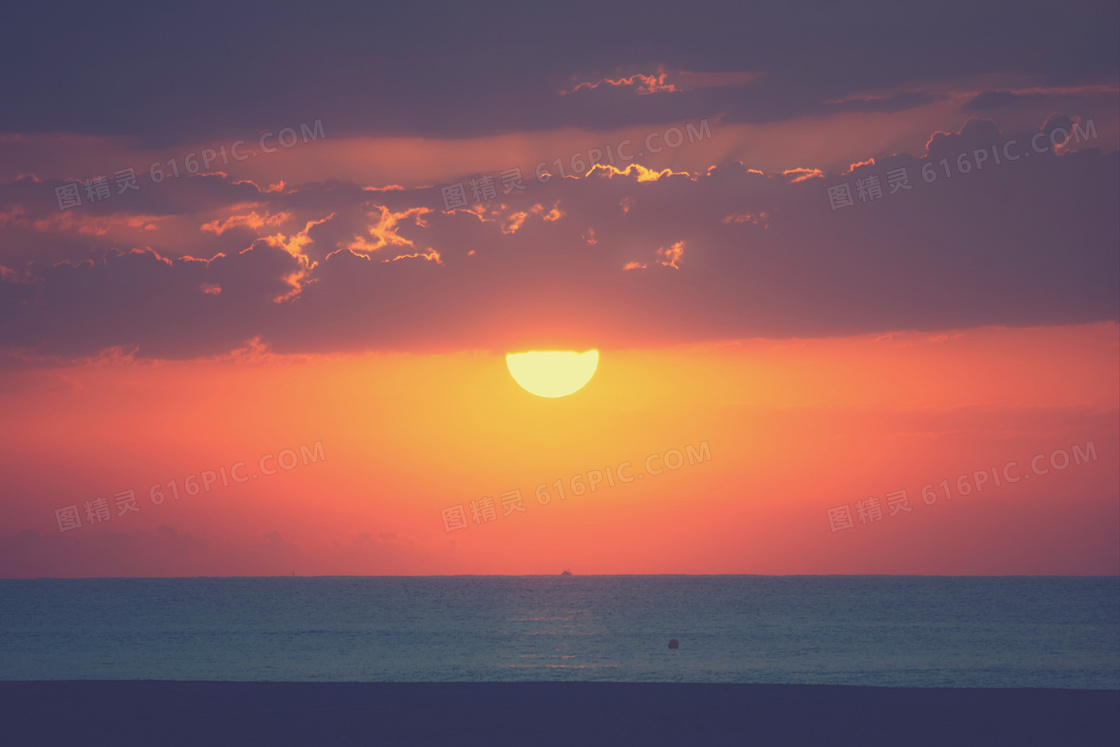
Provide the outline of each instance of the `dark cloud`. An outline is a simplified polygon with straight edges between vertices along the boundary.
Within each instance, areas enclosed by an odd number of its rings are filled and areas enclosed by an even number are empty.
[[[3,345],[72,355],[111,347],[142,348],[145,356],[178,358],[189,357],[221,349],[230,350],[269,326],[268,317],[275,313],[273,300],[292,289],[283,279],[301,268],[288,252],[258,242],[243,252],[206,261],[194,260],[171,261],[150,250],[115,251],[75,264],[64,262],[48,266],[30,282],[0,282],[0,310],[6,319]],[[221,288],[220,294],[205,293],[207,287]]]
[[[1118,319],[1120,173],[1117,154],[1090,149],[1060,156],[1031,150],[1032,133],[1004,134],[989,120],[973,120],[958,132],[932,135],[925,158],[899,155],[836,176],[763,175],[732,163],[703,174],[663,176],[655,181],[600,170],[585,178],[530,182],[524,194],[485,203],[483,212],[439,210],[439,189],[366,193],[343,184],[312,185],[259,195],[261,212],[293,212],[279,243],[249,234],[235,236],[241,247],[209,261],[170,259],[158,247],[104,250],[88,260],[35,265],[0,282],[0,346],[23,348],[41,355],[86,356],[110,347],[137,348],[140,356],[177,358],[226,352],[257,336],[280,352],[386,349],[427,350],[538,345],[639,346],[720,338],[842,335],[875,331],[1076,323]],[[832,211],[825,188],[847,182],[857,204]],[[878,177],[884,196],[860,202],[857,180]],[[905,168],[911,188],[891,195],[886,172]],[[1055,115],[1038,133],[1043,145],[1058,128],[1071,131],[1072,121]],[[394,213],[397,224],[379,235],[370,229]],[[996,164],[991,148],[1020,157]],[[212,256],[212,245],[204,243],[196,256]],[[200,232],[200,243],[217,240]]]
[[[992,90],[981,92],[961,106],[963,112],[970,113],[1009,108],[1019,106],[1039,105],[1078,110],[1091,107],[1093,101],[1106,101],[1114,105],[1116,97],[1116,87],[1096,86],[1064,88],[1058,88],[1047,90],[1030,90],[1021,92],[1002,90]]]
[[[872,113],[876,112],[893,113],[923,106],[943,100],[946,96],[924,91],[905,91],[893,95],[878,97],[865,97],[833,102],[828,102],[833,111],[845,111],[865,113]]]
[[[826,103],[877,90],[913,89],[913,81],[935,82],[986,74],[1026,75],[1052,83],[1116,78],[1117,6],[1088,0],[1063,4],[1060,14],[1045,2],[942,2],[934,13],[886,0],[853,6],[826,2],[692,3],[685,7],[676,2],[568,3],[562,12],[522,3],[467,5],[304,3],[276,0],[232,4],[209,2],[157,6],[137,2],[95,6],[81,3],[25,4],[10,10],[0,33],[0,66],[12,73],[0,79],[0,132],[66,132],[133,136],[152,145],[252,136],[255,132],[322,119],[334,137],[369,133],[458,137],[573,126],[597,128],[636,123],[651,125],[725,113],[734,121],[758,121],[829,110]],[[760,72],[762,84],[744,89],[710,89],[644,96],[622,89],[599,96],[558,96],[573,80],[598,81],[624,71],[653,73],[661,64],[668,69],[710,73]]]
[[[1039,94],[1026,93],[1022,94],[1007,91],[984,91],[967,102],[961,107],[964,112],[974,112],[983,110],[1001,108],[1023,103],[1033,103],[1049,98]]]

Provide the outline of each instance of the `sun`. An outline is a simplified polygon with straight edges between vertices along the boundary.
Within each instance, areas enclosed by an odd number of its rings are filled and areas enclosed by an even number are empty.
[[[595,373],[599,358],[598,349],[580,353],[569,351],[534,351],[519,353],[511,353],[506,356],[507,367],[515,381],[528,392],[541,397],[556,398],[570,395],[585,386]]]

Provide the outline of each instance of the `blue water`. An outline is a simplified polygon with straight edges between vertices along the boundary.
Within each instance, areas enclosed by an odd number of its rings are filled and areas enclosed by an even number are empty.
[[[0,580],[0,680],[128,679],[312,681],[469,681],[554,680],[779,683],[952,687],[1030,687],[1120,689],[1120,578],[1050,578],[661,576],[520,577]],[[666,647],[671,637],[681,641],[678,651]]]

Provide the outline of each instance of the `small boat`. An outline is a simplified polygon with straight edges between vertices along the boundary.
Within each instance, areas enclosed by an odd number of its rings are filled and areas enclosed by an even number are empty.
[[[564,576],[570,576],[574,575],[569,571],[571,570],[565,570],[559,575]]]

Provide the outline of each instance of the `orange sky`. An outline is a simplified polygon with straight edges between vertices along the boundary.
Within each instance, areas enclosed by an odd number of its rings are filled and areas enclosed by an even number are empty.
[[[1120,348],[1116,324],[772,341],[746,341],[641,350],[602,350],[598,373],[582,391],[563,399],[540,399],[520,389],[505,370],[504,350],[432,355],[279,356],[258,350],[220,359],[153,363],[109,358],[75,366],[4,374],[0,447],[5,513],[0,532],[0,567],[4,575],[180,575],[426,573],[734,573],[1110,574],[1118,572],[1120,540],[1117,500]],[[1011,474],[1027,472],[1031,457],[1093,443],[1097,460],[1019,482],[925,505],[922,486],[1016,461]],[[149,489],[243,461],[245,476],[257,472],[260,456],[321,442],[325,460],[200,493],[153,505]],[[707,443],[711,459],[573,496],[570,478],[630,460],[632,474],[643,473],[646,458]],[[883,502],[883,520],[832,533],[825,510],[873,496]],[[496,519],[447,533],[440,509],[488,496],[498,505]],[[89,527],[82,504],[101,495],[109,498],[112,519]],[[84,527],[59,533],[54,510],[78,504]],[[887,516],[885,494],[906,488],[912,512]],[[503,516],[498,494],[520,488],[526,511]],[[135,489],[140,510],[118,517],[112,494]],[[533,491],[543,482],[554,497],[540,506]],[[568,496],[561,502],[551,484],[563,479]]]
[[[966,9],[976,23],[959,24],[957,8],[926,12],[915,35],[913,10],[889,1],[866,9],[725,4],[714,14],[616,10],[626,27],[555,13],[543,35],[537,13],[452,9],[434,21],[423,7],[358,5],[318,16],[232,7],[221,24],[188,3],[153,36],[150,13],[28,5],[1,57],[15,70],[38,48],[33,72],[0,83],[0,577],[327,574],[712,573],[1120,574],[1120,74],[1115,66],[1117,6],[1093,1],[1068,4],[1057,14],[1018,13],[1011,2]],[[598,373],[575,395],[547,400],[520,388],[505,367],[511,351],[599,351]],[[369,28],[405,29],[370,44]],[[199,27],[217,53],[196,54]]]

